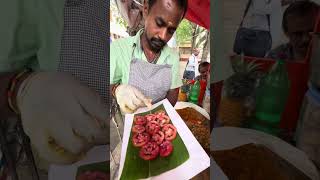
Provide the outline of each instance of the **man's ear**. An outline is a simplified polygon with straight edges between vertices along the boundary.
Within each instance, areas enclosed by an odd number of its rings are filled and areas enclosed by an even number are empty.
[[[144,0],[143,9],[142,14],[143,12],[143,17],[145,20],[149,12],[149,9],[148,0]]]

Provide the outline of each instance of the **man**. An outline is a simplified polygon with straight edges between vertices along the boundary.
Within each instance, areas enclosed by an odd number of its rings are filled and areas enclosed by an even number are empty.
[[[291,4],[285,11],[283,16],[282,27],[285,34],[288,37],[289,41],[287,44],[280,45],[280,46],[270,51],[267,56],[268,58],[289,60],[300,61],[304,59],[308,50],[311,38],[311,32],[313,32],[319,7],[319,6],[313,2],[306,0],[298,1]]]
[[[198,64],[198,61],[197,56],[199,55],[199,51],[198,49],[194,49],[192,55],[190,56],[186,66],[185,71],[183,77],[185,79],[193,80],[195,77],[195,71]]]
[[[187,0],[181,0],[175,1],[173,0],[150,0],[144,2],[143,8],[144,28],[139,31],[135,36],[114,41],[111,45],[110,50],[110,81],[113,94],[116,98],[122,112],[127,113],[131,113],[140,107],[147,106],[167,98],[173,106],[175,105],[178,96],[179,88],[182,84],[179,74],[179,55],[167,46],[167,42],[171,39],[179,24],[183,19],[187,9]]]
[[[195,78],[195,80],[203,80],[207,81],[208,75],[209,77],[209,73],[210,63],[208,62],[201,62],[199,65],[198,70],[200,74],[200,75]]]
[[[107,34],[107,28],[99,22],[93,22],[92,18],[106,22],[106,14],[107,6],[105,2],[98,0],[90,0],[78,1],[64,0],[52,1],[48,0],[42,1],[31,1],[27,3],[20,1],[2,1],[0,7],[0,21],[6,26],[0,34],[0,120],[13,123],[12,118],[20,117],[24,131],[28,135],[38,155],[51,163],[72,163],[80,159],[81,155],[96,144],[104,144],[109,142],[109,128],[107,124],[108,114],[106,100],[106,96],[102,97],[106,90],[107,84],[99,79],[106,81],[106,72],[101,71],[100,67],[105,67],[107,36],[102,37],[103,34]],[[79,25],[78,18],[89,22]],[[69,72],[76,76],[56,72],[58,71]],[[90,41],[90,48],[82,46]],[[29,67],[33,72],[23,70]],[[82,30],[86,33],[73,33]],[[88,71],[88,62],[92,71]],[[67,153],[61,153],[57,150],[62,150]],[[87,37],[79,38],[80,34]],[[97,71],[102,74],[96,76]],[[97,41],[104,38],[106,41]],[[0,127],[9,131],[6,127]],[[23,177],[24,180],[30,177]]]

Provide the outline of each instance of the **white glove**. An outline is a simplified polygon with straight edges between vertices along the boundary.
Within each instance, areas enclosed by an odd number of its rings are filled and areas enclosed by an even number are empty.
[[[116,98],[122,112],[125,113],[132,113],[138,109],[139,107],[143,107],[145,106],[150,107],[151,105],[151,99],[147,99],[139,90],[132,86],[123,84],[118,86],[115,91]]]
[[[109,123],[107,123],[107,114],[108,110],[105,104],[97,93],[77,81],[70,75],[62,73],[48,73],[42,72],[33,74],[24,81],[19,88],[17,96],[17,105],[21,115],[22,123],[25,133],[30,137],[31,143],[39,153],[39,156],[52,163],[72,163],[78,160],[93,146],[99,144],[107,144],[109,141]]]

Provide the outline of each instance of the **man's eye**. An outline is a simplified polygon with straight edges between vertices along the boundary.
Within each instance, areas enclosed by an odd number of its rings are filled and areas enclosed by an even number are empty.
[[[158,27],[162,27],[163,25],[163,23],[158,21],[156,21],[156,23]]]
[[[174,34],[175,30],[172,30],[170,29],[168,30],[169,34]]]

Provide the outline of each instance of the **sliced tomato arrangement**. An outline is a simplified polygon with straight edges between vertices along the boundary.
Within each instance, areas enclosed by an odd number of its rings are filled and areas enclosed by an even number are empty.
[[[176,135],[177,131],[176,133],[176,128],[171,124],[165,124],[162,129],[162,132],[163,130],[165,136],[165,140],[173,141],[171,140],[175,139]]]
[[[140,148],[139,155],[141,159],[148,160],[153,160],[159,156],[163,158],[168,157],[172,153],[174,148],[172,142],[176,137],[177,131],[173,124],[170,123],[170,119],[168,115],[167,115],[165,111],[158,111],[157,113],[153,113],[143,116],[136,116],[134,120],[134,124],[132,128],[132,132],[134,133],[132,137],[132,141],[134,146]]]
[[[155,121],[157,118],[155,114],[149,114],[145,116],[146,120],[149,121]]]
[[[143,146],[140,150],[139,156],[143,159],[146,160],[150,160],[154,159],[158,156],[159,152],[159,147],[157,143],[153,142],[148,142],[147,144]]]
[[[136,116],[134,119],[134,124],[137,125],[145,125],[147,121],[146,117],[144,116]]]
[[[160,126],[158,122],[156,121],[151,121],[147,123],[146,127],[146,131],[151,135],[152,135],[158,132],[159,130],[160,132]]]
[[[132,129],[132,132],[135,133],[142,133],[146,130],[145,126],[141,125],[134,125]]]
[[[149,142],[150,138],[150,135],[147,133],[137,133],[135,134],[134,134],[132,139],[133,143],[134,146],[137,147],[141,147]]]
[[[162,141],[164,142],[160,144],[159,147],[160,155],[161,157],[165,157],[169,156],[172,152],[173,150],[173,146],[171,142],[169,141]]]
[[[163,142],[164,138],[164,133],[162,131],[158,131],[158,132],[153,134],[152,136],[152,140],[158,144],[159,145]]]

